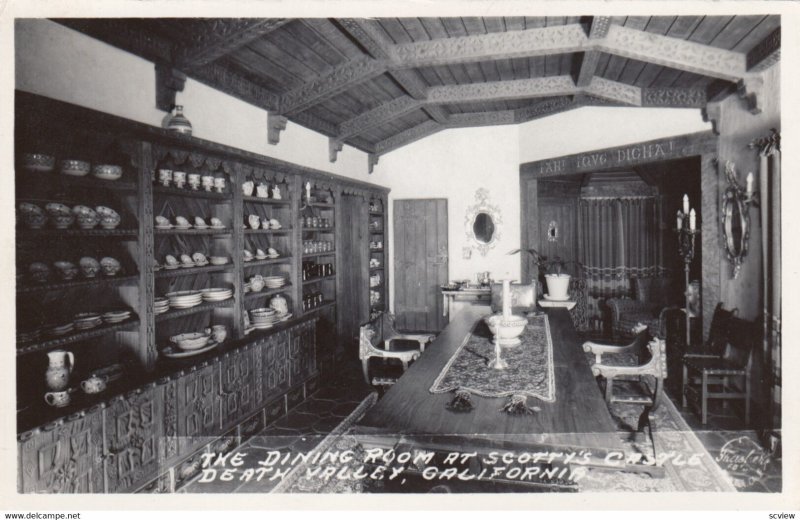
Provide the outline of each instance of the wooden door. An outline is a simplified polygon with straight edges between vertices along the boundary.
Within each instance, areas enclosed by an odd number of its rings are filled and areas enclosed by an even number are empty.
[[[538,251],[549,259],[557,256],[566,261],[578,261],[577,238],[577,207],[575,199],[561,198],[539,198],[539,218],[538,222],[540,242]],[[571,274],[576,275],[574,265],[567,264],[565,271]]]
[[[396,326],[402,331],[424,331],[437,332],[443,329],[448,320],[443,315],[443,304],[440,292],[440,286],[448,282],[448,242],[447,199],[403,199],[394,201],[393,208],[394,250],[394,309],[396,316]]]
[[[369,319],[368,264],[368,229],[368,210],[366,201],[361,197],[345,194],[341,198],[341,214],[340,223],[342,224],[340,246],[344,261],[340,270],[341,283],[337,301],[341,310],[338,314],[340,339],[352,341],[343,347],[355,347],[360,325]]]

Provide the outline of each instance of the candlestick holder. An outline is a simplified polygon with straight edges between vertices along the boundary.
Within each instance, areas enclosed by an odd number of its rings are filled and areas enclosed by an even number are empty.
[[[690,305],[690,294],[689,290],[690,284],[690,266],[695,254],[695,237],[700,234],[700,230],[690,228],[689,222],[689,218],[682,218],[682,226],[676,229],[678,237],[678,249],[684,263],[685,283],[686,288],[685,293],[686,337],[686,346],[690,345],[690,320],[691,316],[689,311]]]
[[[496,370],[503,370],[508,368],[508,363],[501,358],[501,349],[499,337],[495,335],[494,344],[494,351],[495,355],[493,359],[488,360],[487,365],[489,367]]]

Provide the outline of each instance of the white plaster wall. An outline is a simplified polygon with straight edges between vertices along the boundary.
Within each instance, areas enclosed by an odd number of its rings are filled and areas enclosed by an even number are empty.
[[[19,19],[15,27],[16,88],[87,107],[159,127],[166,114],[155,108],[155,69],[152,63],[48,20],[40,19]],[[215,90],[190,78],[177,96],[177,104],[184,104],[184,112],[193,124],[193,134],[198,137],[325,171],[368,181],[366,154],[346,145],[335,163],[328,162],[328,137],[290,122],[280,136],[280,143],[272,146],[267,142],[266,111]]]
[[[478,271],[490,271],[493,277],[518,279],[520,275],[518,255],[508,256],[508,252],[520,244],[520,231],[518,134],[515,126],[490,127],[446,130],[392,152],[381,158],[374,174],[376,181],[390,187],[390,224],[389,241],[393,245],[392,214],[392,201],[396,199],[417,198],[446,198],[448,202],[449,279],[473,279]],[[464,221],[468,206],[475,204],[475,192],[480,188],[489,189],[489,203],[499,207],[502,214],[501,239],[485,256],[474,250],[470,259],[463,259],[462,248],[467,246]],[[394,290],[392,258],[389,258],[390,290]]]
[[[700,110],[696,109],[604,107],[583,107],[519,125],[520,163],[528,162],[666,137],[710,130],[712,124],[703,122]]]

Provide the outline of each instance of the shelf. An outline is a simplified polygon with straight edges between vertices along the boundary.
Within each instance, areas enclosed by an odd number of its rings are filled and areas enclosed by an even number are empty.
[[[131,237],[136,238],[138,235],[138,230],[130,229],[92,229],[88,230],[80,229],[41,229],[37,230],[31,229],[18,230],[17,237],[26,238],[25,235],[30,235],[30,238],[59,237]]]
[[[384,284],[381,282],[380,284],[374,285],[370,285],[370,287],[369,288],[373,290],[378,290],[382,289]]]
[[[314,202],[312,203],[307,205],[307,207],[315,208],[335,208],[335,203]]]
[[[217,235],[222,236],[231,234],[231,230],[227,228],[223,229],[172,229],[162,229],[154,228],[155,234],[158,235]]]
[[[318,232],[333,233],[335,229],[336,228],[332,226],[330,227],[304,227],[302,228],[303,232]]]
[[[232,306],[234,302],[234,297],[228,298],[230,299],[214,302],[206,302],[196,306],[184,309],[180,309],[170,310],[164,313],[155,315],[155,321],[159,322],[181,317],[188,316],[197,313],[211,310],[223,307]]]
[[[199,267],[185,268],[181,267],[169,270],[163,268],[155,272],[155,278],[166,278],[192,275],[202,273],[224,272],[232,270],[234,266],[232,262],[227,264],[221,265],[211,265]]]
[[[379,217],[383,217],[384,213],[382,212],[376,212],[370,211],[369,214],[371,216]]]
[[[327,280],[332,280],[336,278],[335,274],[331,275],[327,275],[327,276],[312,278],[314,279],[305,280],[302,282],[304,286],[316,283]]]
[[[134,283],[138,282],[139,275],[130,275],[128,276],[123,276],[107,277],[101,276],[91,279],[84,279],[24,286],[17,286],[17,294],[45,291],[53,291],[70,289],[75,288],[83,288],[111,286],[120,285],[133,282]]]
[[[248,262],[244,262],[244,260],[242,264],[244,268],[275,264],[291,263],[292,255],[276,258],[271,259],[253,260]]]
[[[378,231],[370,231],[369,234],[372,235],[383,235],[385,234],[384,231],[380,230]]]
[[[243,201],[245,202],[265,204],[276,205],[287,206],[291,205],[291,200],[283,199],[276,199],[264,198],[253,196],[243,196]]]
[[[255,299],[260,296],[262,297],[269,296],[280,293],[285,292],[292,286],[288,283],[280,288],[270,289],[263,289],[260,291],[254,292],[250,292],[246,293],[244,297],[246,301]]]
[[[311,258],[323,256],[331,256],[335,255],[335,250],[331,250],[331,251],[320,252],[316,253],[304,253],[301,258]]]
[[[215,191],[209,192],[202,190],[195,190],[183,188],[171,187],[166,187],[159,185],[155,185],[153,188],[153,194],[198,198],[222,201],[229,201],[233,199],[230,193],[218,193]]]
[[[382,248],[370,248],[370,253],[383,253],[384,251],[384,249]]]
[[[326,301],[322,301],[324,302],[320,305],[314,308],[306,310],[303,314],[305,315],[332,307],[336,305],[336,301],[328,300]]]
[[[24,355],[47,350],[90,339],[104,335],[108,333],[126,329],[139,324],[139,318],[133,318],[121,323],[102,325],[92,329],[68,334],[64,336],[47,340],[17,346],[17,355]]]
[[[246,234],[289,234],[292,229],[290,226],[289,228],[273,229],[245,229],[244,232]]]
[[[370,267],[369,270],[371,272],[378,271],[382,271],[385,269],[381,266],[377,267]]]
[[[38,185],[43,185],[57,183],[65,186],[87,188],[99,188],[120,191],[135,191],[138,185],[134,182],[119,180],[114,181],[101,179],[94,177],[90,174],[81,177],[62,174],[56,171],[48,172],[34,172],[25,170],[23,174],[16,176],[17,179],[24,179],[32,182]],[[24,197],[19,197],[19,200],[24,200]]]

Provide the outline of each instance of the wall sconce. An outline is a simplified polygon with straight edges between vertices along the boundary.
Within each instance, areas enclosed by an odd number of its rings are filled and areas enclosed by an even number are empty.
[[[754,190],[754,175],[751,171],[747,176],[745,186],[740,185],[738,181],[734,163],[727,160],[725,170],[728,187],[724,193],[721,208],[721,221],[724,238],[724,246],[729,260],[733,268],[733,278],[737,278],[744,260],[747,254],[750,229],[750,222],[749,213],[750,205],[758,207],[758,192]]]

